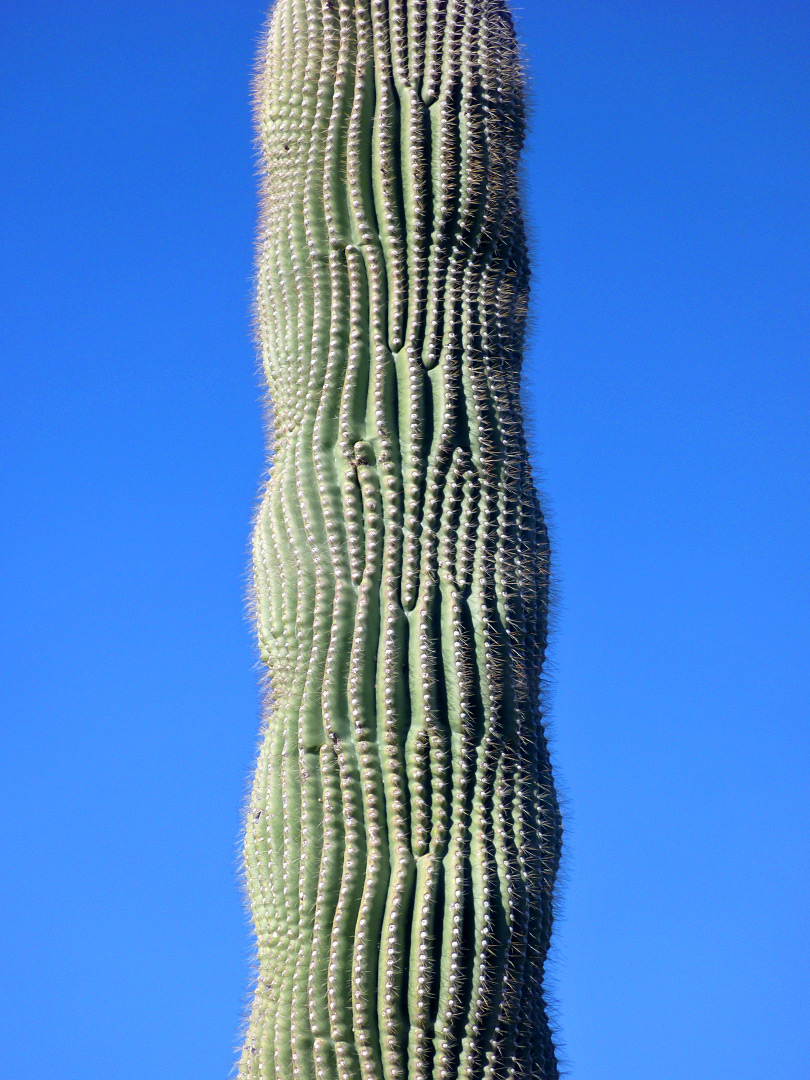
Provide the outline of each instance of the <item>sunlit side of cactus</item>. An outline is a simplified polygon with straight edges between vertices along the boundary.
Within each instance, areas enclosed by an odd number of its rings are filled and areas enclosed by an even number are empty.
[[[547,629],[548,545],[524,439],[519,393],[529,275],[516,172],[524,130],[523,79],[513,27],[504,0],[278,0],[270,21],[257,90],[257,117],[265,166],[258,257],[258,323],[272,410],[272,465],[255,526],[255,616],[269,687],[267,717],[245,829],[245,869],[258,946],[258,979],[239,1071],[240,1080],[439,1080],[558,1076],[542,986],[562,832],[538,699]]]

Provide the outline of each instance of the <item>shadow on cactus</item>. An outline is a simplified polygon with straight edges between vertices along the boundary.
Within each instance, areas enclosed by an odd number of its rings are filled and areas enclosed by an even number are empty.
[[[562,832],[538,697],[547,634],[548,543],[525,444],[519,392],[529,275],[516,169],[524,135],[523,79],[513,26],[504,0],[278,0],[268,25],[255,105],[264,165],[257,271],[259,334],[272,411],[272,464],[254,529],[255,617],[270,693],[245,832],[245,870],[258,947],[258,979],[239,1069],[240,1080],[489,1080],[496,1077],[550,1080],[559,1074],[542,990]]]

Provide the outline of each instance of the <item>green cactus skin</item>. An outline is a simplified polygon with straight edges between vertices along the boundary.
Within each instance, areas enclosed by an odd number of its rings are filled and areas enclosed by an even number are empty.
[[[516,170],[524,133],[523,76],[506,0],[276,0],[257,84],[257,117],[264,158],[263,198],[258,251],[258,325],[272,408],[272,461],[254,531],[255,619],[269,686],[267,714],[245,831],[245,870],[258,947],[258,979],[239,1070],[240,1080],[550,1080],[559,1074],[542,989],[562,831],[539,702],[547,623],[549,543],[531,477],[519,397],[529,273]]]

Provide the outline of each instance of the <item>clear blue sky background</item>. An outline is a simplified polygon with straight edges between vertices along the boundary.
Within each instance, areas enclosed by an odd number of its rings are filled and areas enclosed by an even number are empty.
[[[532,79],[533,127],[525,168],[537,274],[527,393],[537,455],[554,529],[558,591],[552,730],[560,781],[568,803],[566,881],[554,957],[562,1053],[575,1080],[802,1080],[810,1074],[807,1034],[810,738],[809,585],[810,465],[810,8],[797,0],[524,0],[518,15]],[[2,494],[2,739],[0,1073],[15,1080],[224,1080],[233,1061],[248,978],[249,937],[236,874],[240,813],[258,728],[255,658],[243,603],[249,523],[263,465],[262,426],[250,318],[255,176],[248,85],[264,11],[259,0],[4,2],[2,16],[0,339],[3,343]]]

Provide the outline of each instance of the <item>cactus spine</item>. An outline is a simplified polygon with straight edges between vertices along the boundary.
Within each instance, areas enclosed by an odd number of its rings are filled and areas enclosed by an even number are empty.
[[[506,0],[277,0],[268,30],[256,97],[265,170],[258,256],[258,323],[273,420],[273,461],[254,529],[255,615],[269,686],[267,716],[245,830],[245,868],[258,945],[258,979],[239,1071],[240,1080],[481,1080],[557,1077],[557,1065],[542,991],[561,831],[538,697],[547,626],[548,545],[524,439],[519,392],[529,273],[516,174],[524,127],[522,71]]]

